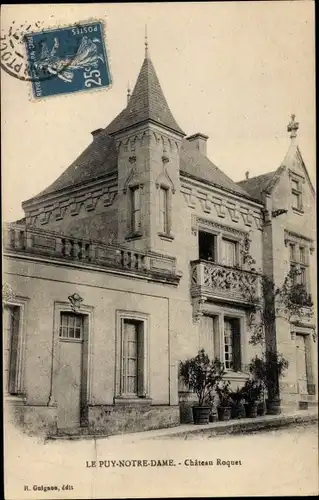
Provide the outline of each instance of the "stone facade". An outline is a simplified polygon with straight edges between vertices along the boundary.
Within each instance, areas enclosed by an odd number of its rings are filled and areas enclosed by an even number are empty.
[[[257,199],[222,173],[206,156],[207,135],[195,134],[187,139],[173,118],[163,95],[152,64],[147,55],[128,106],[106,129],[96,131],[88,148],[53,185],[36,197],[23,203],[26,216],[25,224],[13,224],[6,228],[4,248],[5,281],[13,292],[6,300],[6,332],[9,338],[7,351],[15,363],[7,361],[8,396],[20,421],[29,431],[62,432],[90,431],[108,434],[177,425],[188,417],[193,398],[179,382],[178,363],[203,347],[211,357],[218,356],[225,364],[233,389],[247,380],[247,363],[262,350],[249,344],[251,334],[248,319],[252,304],[242,293],[241,283],[250,283],[258,298],[260,293],[259,273],[263,271],[281,281],[288,265],[286,241],[290,236],[308,242],[310,259],[313,235],[299,214],[289,214],[283,218],[266,216],[274,211],[288,207],[289,170],[284,170],[273,191],[265,199]],[[277,345],[289,356],[290,367],[282,393],[296,403],[295,357],[292,327],[277,324]],[[256,263],[254,269],[247,268],[242,258],[243,244],[249,240],[251,253]],[[304,213],[312,211],[312,195],[306,181],[304,193]],[[315,370],[315,360],[307,356],[308,370]],[[310,325],[294,325],[297,332]]]

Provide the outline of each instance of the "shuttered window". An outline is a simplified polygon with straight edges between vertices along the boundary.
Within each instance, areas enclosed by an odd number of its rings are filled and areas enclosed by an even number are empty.
[[[19,337],[20,313],[20,307],[18,306],[5,305],[3,312],[3,334],[4,338],[3,340],[4,360],[3,358],[4,366],[5,388],[8,393],[13,395],[18,392],[17,383],[18,359]]]
[[[237,251],[236,242],[231,240],[223,239],[223,264],[230,267],[234,267],[237,263]]]
[[[224,358],[225,368],[237,371],[241,371],[241,347],[240,324],[240,320],[237,318],[225,318],[224,323]]]
[[[121,330],[122,342],[121,371],[121,384],[120,391],[121,395],[140,396],[144,396],[145,391],[144,384],[144,322],[132,319],[122,319],[122,326]]]

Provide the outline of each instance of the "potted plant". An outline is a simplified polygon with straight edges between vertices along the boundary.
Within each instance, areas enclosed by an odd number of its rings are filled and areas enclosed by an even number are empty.
[[[248,379],[245,383],[242,389],[242,393],[246,403],[245,408],[246,412],[246,416],[253,418],[257,417],[257,404],[260,399],[262,387],[259,383],[252,379]]]
[[[249,365],[249,370],[254,380],[259,384],[261,388],[261,392],[260,397],[257,403],[257,416],[263,416],[266,412],[265,394],[267,385],[267,373],[265,360],[264,358],[260,358],[256,355],[251,361]]]
[[[234,418],[244,418],[245,416],[245,409],[243,401],[244,400],[243,395],[242,388],[241,390],[238,386],[236,390],[236,391],[230,393],[231,405],[231,417]]]
[[[217,408],[218,413],[218,417],[220,421],[225,421],[230,420],[231,416],[231,398],[230,396],[231,392],[229,388],[230,384],[230,381],[223,381],[216,386],[216,391],[218,395],[219,400],[219,404]]]
[[[281,401],[279,397],[279,383],[280,379],[283,375],[284,371],[288,368],[288,362],[281,354],[276,351],[271,351],[266,354],[265,366],[267,377],[267,394],[268,398],[266,401],[267,413],[272,415],[281,414],[280,403]]]
[[[218,420],[218,416],[217,409],[215,401],[215,396],[212,394],[211,393],[209,399],[210,411],[209,418],[209,422],[217,422]]]
[[[225,371],[223,365],[217,357],[212,361],[202,348],[195,357],[186,360],[180,363],[180,375],[185,385],[189,387],[197,396],[198,400],[198,404],[192,408],[194,424],[208,424],[212,405],[212,393],[216,385],[223,378]]]

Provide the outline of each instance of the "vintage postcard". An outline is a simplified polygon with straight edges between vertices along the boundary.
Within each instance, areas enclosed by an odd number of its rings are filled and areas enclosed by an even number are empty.
[[[314,2],[248,2],[243,2],[2,5],[1,14],[1,119],[3,226],[3,329],[4,471],[6,500],[147,498],[318,495],[318,368],[317,337],[314,10]]]

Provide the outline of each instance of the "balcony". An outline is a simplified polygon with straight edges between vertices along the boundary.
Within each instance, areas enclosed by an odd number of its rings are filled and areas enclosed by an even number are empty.
[[[209,300],[219,301],[247,306],[253,305],[256,299],[260,298],[260,280],[258,274],[240,269],[232,268],[203,260],[191,261],[191,296],[204,301]]]
[[[81,239],[67,236],[49,231],[27,226],[22,226],[15,224],[9,224],[4,226],[4,256],[38,259],[78,267],[104,269],[125,275],[129,274],[148,279],[178,285],[181,276],[176,270],[176,259],[153,252],[142,252],[119,246],[106,244],[102,242]]]

